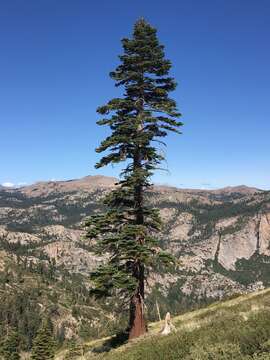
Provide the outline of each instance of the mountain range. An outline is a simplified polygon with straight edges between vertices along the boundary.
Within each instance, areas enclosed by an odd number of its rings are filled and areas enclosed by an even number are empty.
[[[51,311],[59,337],[67,338],[78,332],[82,337],[95,336],[93,328],[99,322],[102,335],[106,335],[103,325],[110,323],[109,331],[113,331],[119,321],[119,314],[112,312],[109,301],[98,302],[94,299],[89,299],[88,294],[91,281],[88,273],[104,259],[94,255],[88,242],[84,237],[83,223],[88,216],[102,209],[101,198],[116,185],[117,179],[103,176],[88,176],[78,180],[41,182],[16,189],[0,187],[0,297],[2,301],[0,308],[0,320],[5,321],[8,303],[16,303],[21,296],[31,298],[31,305],[25,305],[29,312],[37,312],[37,324],[42,312]],[[155,269],[148,278],[146,304],[150,319],[155,320],[157,315],[154,305],[158,300],[162,314],[169,310],[175,313],[236,294],[250,292],[270,285],[270,192],[244,186],[232,187],[216,190],[205,190],[183,189],[159,185],[147,190],[146,201],[159,209],[164,223],[162,231],[159,236],[160,246],[174,254],[178,260],[177,268],[168,273]],[[22,318],[27,317],[24,307]]]

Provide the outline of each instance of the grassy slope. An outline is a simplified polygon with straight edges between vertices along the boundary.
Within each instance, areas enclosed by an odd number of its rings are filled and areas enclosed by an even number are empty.
[[[87,354],[79,359],[120,360],[172,360],[176,359],[199,360],[209,359],[213,360],[232,359],[270,359],[270,288],[259,292],[241,296],[230,300],[213,304],[203,309],[197,310],[174,318],[173,322],[177,329],[176,333],[166,336],[160,336],[159,331],[163,325],[160,323],[153,323],[149,325],[149,333],[144,337],[130,343],[121,346],[108,352],[102,352],[107,347],[103,345],[109,342],[104,339],[86,344]],[[57,357],[57,360],[63,358],[63,355]]]

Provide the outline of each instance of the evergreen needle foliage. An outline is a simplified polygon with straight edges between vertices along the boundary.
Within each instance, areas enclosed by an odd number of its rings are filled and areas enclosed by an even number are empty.
[[[19,350],[19,337],[17,331],[13,330],[8,333],[0,347],[0,359],[9,360],[18,360],[20,359]]]
[[[52,323],[48,320],[47,320],[43,322],[43,323],[37,334],[36,338],[34,339],[31,357],[31,360],[52,360],[54,359],[55,351],[55,341],[53,335],[53,328]]]
[[[67,353],[65,357],[65,360],[70,360],[78,358],[78,357],[83,355],[83,350],[82,345],[78,344],[75,338],[73,338],[69,341]]]
[[[158,262],[169,264],[174,260],[171,256],[160,249],[155,234],[162,227],[158,209],[148,207],[145,201],[145,192],[151,185],[150,179],[155,169],[159,169],[165,157],[157,147],[166,144],[161,140],[171,131],[179,134],[182,123],[178,121],[180,114],[176,107],[176,102],[169,97],[169,93],[175,89],[176,83],[173,78],[168,75],[172,64],[164,56],[164,47],[159,43],[155,29],[148,24],[143,18],[135,23],[132,39],[123,38],[122,42],[124,54],[120,56],[121,63],[110,75],[112,79],[116,81],[116,86],[124,86],[124,97],[111,99],[107,104],[98,108],[97,112],[104,116],[97,124],[110,126],[111,133],[100,145],[95,151],[105,154],[97,164],[96,169],[107,165],[124,162],[125,167],[121,174],[121,179],[114,190],[104,198],[104,203],[107,210],[103,213],[93,215],[86,223],[88,231],[87,237],[94,240],[94,249],[97,254],[108,254],[107,262],[91,274],[95,287],[94,291],[97,296],[109,296],[116,292],[125,296],[130,302],[130,337],[134,337],[143,333],[146,329],[144,318],[144,284],[149,270]]]

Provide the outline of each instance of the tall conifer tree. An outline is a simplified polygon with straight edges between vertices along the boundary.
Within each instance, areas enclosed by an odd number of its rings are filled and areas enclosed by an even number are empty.
[[[110,75],[112,79],[116,81],[116,86],[124,86],[124,95],[120,98],[114,98],[105,105],[98,108],[97,112],[104,117],[97,124],[110,126],[111,133],[100,145],[96,150],[99,153],[106,152],[97,164],[96,169],[107,165],[124,162],[125,167],[114,190],[104,198],[106,209],[104,213],[94,215],[86,222],[87,230],[87,237],[94,240],[94,248],[97,254],[109,254],[106,263],[95,270],[92,274],[96,294],[108,296],[112,295],[115,291],[127,295],[130,301],[129,339],[142,335],[146,330],[146,324],[144,314],[144,292],[145,282],[148,272],[157,260],[167,263],[172,262],[172,256],[160,250],[154,234],[160,230],[161,223],[158,210],[147,206],[145,199],[145,192],[151,185],[150,179],[155,169],[159,168],[164,156],[158,151],[157,144],[165,144],[161,139],[167,136],[170,131],[178,133],[182,123],[178,121],[180,114],[177,109],[175,101],[169,97],[169,93],[175,89],[176,83],[169,73],[171,62],[164,57],[164,47],[160,44],[156,34],[156,29],[150,26],[143,18],[135,23],[132,39],[124,38],[122,42],[124,53],[120,57],[121,64]]]
[[[31,356],[31,360],[53,360],[55,357],[55,351],[56,345],[55,340],[53,334],[53,327],[52,322],[48,319],[46,319],[42,324],[40,328],[37,333],[37,335],[33,342],[33,346]]]
[[[11,330],[6,337],[3,342],[0,346],[0,359],[9,360],[18,360],[20,359],[19,350],[19,344],[20,340],[18,334],[16,330]]]

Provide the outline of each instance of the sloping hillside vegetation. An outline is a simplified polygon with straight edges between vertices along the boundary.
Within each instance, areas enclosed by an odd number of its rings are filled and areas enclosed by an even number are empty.
[[[90,344],[85,344],[84,355],[79,359],[118,360],[177,360],[181,359],[190,360],[218,360],[241,359],[249,360],[254,359],[270,359],[270,289],[259,292],[242,296],[223,302],[216,303],[202,309],[172,318],[177,330],[172,334],[163,336],[158,333],[163,323],[152,323],[149,327],[149,334],[142,339],[117,347],[117,339],[111,339]],[[59,354],[57,359],[64,359],[65,354]]]
[[[79,180],[41,183],[18,189],[0,189],[0,337],[5,340],[11,330],[17,332],[19,339],[19,351],[30,351],[42,320],[48,317],[52,319],[57,348],[65,347],[75,343],[83,343],[114,334],[120,329],[125,329],[128,309],[123,307],[123,299],[114,299],[103,301],[96,301],[89,293],[91,282],[89,272],[103,259],[95,256],[91,251],[91,245],[83,236],[83,222],[85,217],[101,210],[100,200],[105,193],[114,187],[115,179],[104,177],[87,177]],[[154,271],[148,279],[146,302],[149,322],[158,320],[156,306],[158,302],[162,318],[168,310],[174,315],[198,308],[236,294],[251,292],[269,286],[270,272],[270,193],[247,187],[228,188],[214,191],[186,190],[160,186],[152,188],[147,195],[149,202],[160,209],[164,224],[162,233],[159,238],[160,246],[174,254],[178,260],[179,267],[166,274],[159,268]]]

